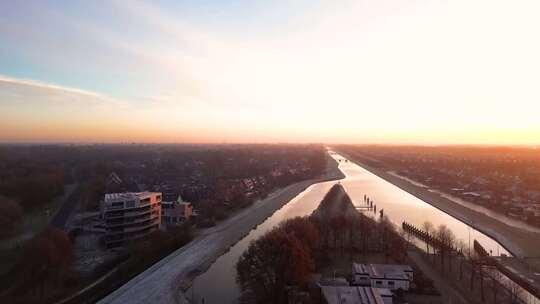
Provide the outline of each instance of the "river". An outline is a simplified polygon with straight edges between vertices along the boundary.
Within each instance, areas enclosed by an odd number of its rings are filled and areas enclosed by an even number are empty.
[[[384,213],[394,223],[399,226],[404,220],[419,227],[428,219],[436,227],[442,223],[452,230],[458,239],[462,239],[467,244],[475,239],[495,255],[505,254],[510,255],[508,251],[493,239],[401,189],[371,173],[340,155],[332,153],[332,157],[339,162],[339,168],[346,177],[339,181],[344,187],[355,205],[362,205],[364,194],[374,200],[378,210],[384,209]],[[240,292],[235,280],[236,274],[235,265],[239,257],[250,243],[278,224],[284,219],[311,214],[328,191],[337,181],[317,183],[309,187],[276,212],[237,243],[226,253],[217,259],[206,272],[196,278],[193,283],[192,288],[186,292],[186,297],[196,300],[192,303],[201,303],[203,298],[205,304],[224,303],[222,304],[237,303]]]

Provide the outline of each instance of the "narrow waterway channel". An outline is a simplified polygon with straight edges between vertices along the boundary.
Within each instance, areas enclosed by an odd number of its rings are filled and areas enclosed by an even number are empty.
[[[392,222],[399,226],[404,221],[420,227],[427,219],[436,227],[442,223],[453,231],[457,239],[463,239],[467,244],[475,239],[494,255],[506,254],[511,255],[508,251],[493,239],[455,218],[447,214],[373,174],[338,154],[332,153],[332,157],[339,162],[339,167],[346,177],[339,181],[345,188],[355,204],[362,205],[365,194],[374,200],[378,210],[382,209]],[[256,239],[285,219],[300,216],[309,215],[317,206],[327,192],[336,181],[314,184],[301,193],[257,227],[236,244],[226,253],[217,259],[206,272],[196,278],[193,283],[192,288],[186,292],[186,296],[194,303],[202,303],[202,298],[206,304],[229,303],[237,303],[240,291],[236,283],[236,274],[235,265],[239,257],[244,251],[252,240]]]

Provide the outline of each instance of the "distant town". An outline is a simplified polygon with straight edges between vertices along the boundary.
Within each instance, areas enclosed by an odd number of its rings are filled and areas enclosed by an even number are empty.
[[[32,302],[38,299],[57,299],[70,294],[88,282],[100,277],[116,267],[123,267],[123,274],[115,280],[116,287],[169,253],[187,243],[197,234],[196,229],[210,227],[267,196],[276,189],[321,175],[326,166],[327,158],[324,147],[320,145],[233,145],[222,146],[192,145],[7,145],[0,147],[0,182],[2,250],[2,277],[15,276],[17,280],[9,279],[10,292],[18,301]],[[67,265],[59,264],[36,275],[38,269],[53,262],[42,256],[65,260]],[[32,264],[27,260],[40,255],[39,263]],[[48,281],[52,276],[59,285],[50,286]],[[42,291],[28,294],[24,291],[37,289]],[[26,272],[34,273],[33,277],[26,277]]]
[[[362,157],[362,161],[377,168],[383,168],[394,174],[411,180],[468,202],[473,203],[520,221],[540,227],[540,155],[539,150],[529,147],[482,147],[460,146],[427,147],[417,146],[362,146],[361,149],[349,147],[348,150]]]
[[[539,159],[533,148],[435,147],[408,147],[301,144],[185,145],[4,145],[0,146],[0,214],[1,236],[0,299],[2,303],[147,303],[151,302],[191,304],[233,303],[296,304],[418,304],[489,303],[536,304],[540,294],[539,192]]]

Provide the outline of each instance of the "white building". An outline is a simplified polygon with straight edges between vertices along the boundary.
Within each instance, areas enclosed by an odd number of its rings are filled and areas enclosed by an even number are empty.
[[[104,221],[105,231],[105,239],[106,246],[110,248],[124,245],[129,241],[142,237],[161,228],[161,193],[157,192],[128,192],[126,193],[113,193],[105,194],[101,207],[101,214]]]
[[[394,296],[391,290],[386,288],[375,288],[383,300],[384,304],[393,304],[393,298]]]
[[[163,226],[173,226],[184,222],[190,219],[193,214],[193,208],[192,204],[188,202],[184,202],[179,195],[176,201],[168,202],[162,202],[161,207],[161,218]]]
[[[400,289],[405,291],[409,290],[411,282],[413,281],[413,269],[408,265],[380,264],[361,264],[353,263],[352,268],[352,285],[361,286],[369,286],[377,288],[387,288],[393,291]]]
[[[390,290],[370,287],[350,286],[321,286],[322,297],[323,303],[328,304],[393,304],[392,294]]]

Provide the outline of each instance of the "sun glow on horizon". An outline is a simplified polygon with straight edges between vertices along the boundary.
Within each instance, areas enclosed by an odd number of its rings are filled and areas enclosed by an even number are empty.
[[[39,17],[53,26],[75,25],[65,35],[75,35],[89,46],[88,51],[69,44],[59,53],[52,45],[60,43],[54,35],[44,41],[39,35],[40,23],[26,27],[16,23],[0,32],[0,40],[9,42],[23,36],[24,43],[9,50],[28,57],[28,65],[37,62],[60,75],[74,73],[73,79],[58,81],[54,79],[24,80],[19,69],[12,73],[0,69],[0,142],[319,142],[451,144],[540,144],[540,56],[540,40],[536,39],[540,25],[540,4],[536,1],[457,1],[447,2],[422,0],[407,2],[386,0],[382,1],[321,2],[289,15],[286,22],[254,26],[253,20],[238,21],[245,27],[222,29],[205,21],[195,22],[190,18],[182,18],[177,11],[141,2],[113,1],[111,5],[133,22],[132,26],[141,33],[135,37],[118,25],[108,22],[110,30],[95,21],[67,17],[67,13],[46,11]],[[262,8],[252,14],[281,14],[288,4],[280,3]],[[93,73],[97,79],[84,78]]]

